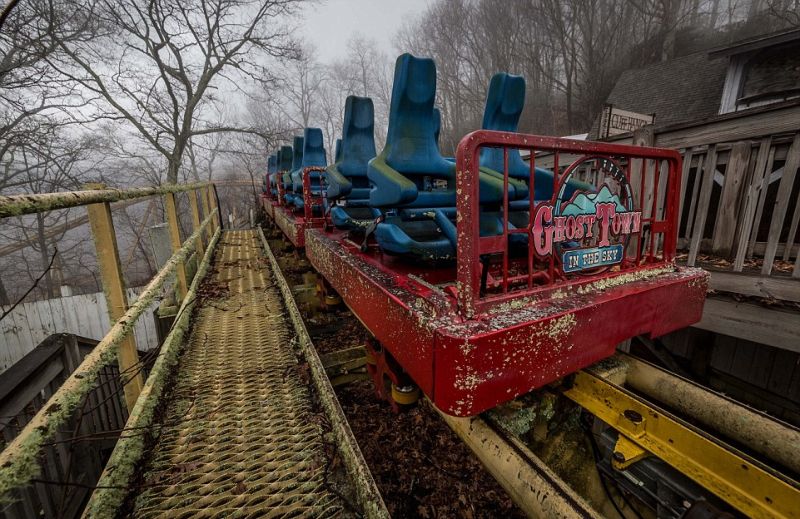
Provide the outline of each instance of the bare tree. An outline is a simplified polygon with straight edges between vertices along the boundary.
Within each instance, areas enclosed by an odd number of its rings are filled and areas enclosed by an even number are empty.
[[[800,0],[766,0],[767,9],[774,19],[780,21],[787,26],[796,28],[800,27]]]
[[[314,58],[315,50],[312,45],[306,45],[297,60],[293,61],[285,72],[283,83],[283,95],[286,102],[280,104],[283,113],[293,124],[296,129],[301,129],[311,125],[312,115],[317,105],[317,97],[324,83],[327,79],[324,68]]]
[[[13,280],[12,286],[6,288],[9,292],[22,293],[33,281],[41,276],[38,294],[43,297],[55,297],[58,293],[58,286],[64,282],[64,269],[52,267],[73,261],[82,251],[79,239],[65,240],[66,235],[74,226],[69,223],[79,217],[81,209],[39,213],[4,220],[0,240],[4,243],[19,243],[25,247],[13,247],[14,257],[24,259],[8,267],[18,270],[18,275],[4,277]],[[97,171],[101,161],[98,140],[87,136],[75,138],[56,133],[15,147],[14,159],[7,162],[6,167],[23,172],[15,176],[26,180],[15,187],[16,192],[40,193],[79,188],[85,176]],[[57,249],[57,262],[53,261]]]
[[[223,89],[243,91],[238,83],[244,78],[263,82],[271,79],[268,63],[270,59],[284,60],[297,56],[296,46],[282,20],[294,12],[301,0],[189,0],[178,2],[167,0],[95,0],[79,7],[85,19],[95,19],[97,36],[93,41],[77,42],[58,39],[57,44],[64,57],[47,60],[65,78],[103,100],[102,116],[127,122],[144,141],[167,161],[167,182],[177,182],[184,154],[192,138],[222,132],[259,133],[255,129],[237,125],[223,125],[210,118],[221,99],[218,92]]]
[[[91,98],[65,84],[48,64],[47,60],[59,53],[56,41],[74,42],[89,39],[92,35],[90,25],[81,21],[71,8],[70,2],[57,3],[50,0],[29,0],[8,11],[3,30],[0,34],[0,136],[0,189],[14,189],[26,183],[25,170],[14,166],[14,151],[31,143],[49,140],[62,126],[88,120],[80,110],[90,102]]]

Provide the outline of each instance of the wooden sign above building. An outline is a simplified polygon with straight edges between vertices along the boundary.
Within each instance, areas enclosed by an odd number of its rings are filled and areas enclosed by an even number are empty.
[[[610,104],[605,104],[602,110],[599,131],[599,137],[604,138],[616,135],[632,132],[646,125],[654,123],[655,114],[642,114],[618,108]]]

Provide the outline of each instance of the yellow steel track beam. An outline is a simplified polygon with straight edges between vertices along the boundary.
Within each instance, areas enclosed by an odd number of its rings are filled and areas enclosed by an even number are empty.
[[[757,518],[800,517],[800,491],[797,484],[770,472],[743,454],[723,445],[676,417],[638,398],[626,390],[596,375],[583,371],[575,375],[573,386],[564,394],[615,429],[624,437],[623,448],[617,448],[614,455],[616,467],[628,466],[628,456],[636,456],[638,452],[628,442],[632,443],[669,464],[749,517]]]

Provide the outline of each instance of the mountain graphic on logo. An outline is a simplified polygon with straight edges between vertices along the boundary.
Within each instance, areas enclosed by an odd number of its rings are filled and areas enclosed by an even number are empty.
[[[581,193],[576,196],[572,202],[562,207],[560,213],[561,216],[595,215],[596,211],[596,204],[601,203],[615,203],[617,212],[626,212],[627,208],[623,206],[619,198],[609,190],[608,186],[604,186],[596,193]]]

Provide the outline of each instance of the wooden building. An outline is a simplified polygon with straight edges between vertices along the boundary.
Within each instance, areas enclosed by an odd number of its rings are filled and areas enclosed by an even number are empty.
[[[798,234],[800,214],[800,29],[740,41],[735,44],[624,72],[606,102],[626,112],[653,115],[653,123],[633,131],[605,137],[599,114],[588,138],[678,149],[684,157],[679,237],[680,261],[703,267],[711,273],[711,288],[701,323],[662,339],[674,359],[677,368],[743,401],[760,407],[796,424],[800,424],[800,238]]]

